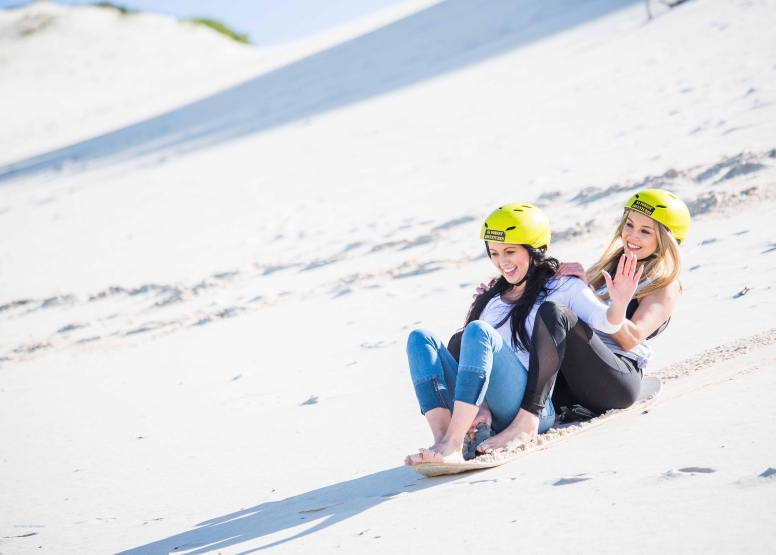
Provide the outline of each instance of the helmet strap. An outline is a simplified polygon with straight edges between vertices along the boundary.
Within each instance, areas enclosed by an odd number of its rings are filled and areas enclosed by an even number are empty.
[[[533,273],[535,266],[532,265],[528,270],[523,278],[517,283],[512,286],[514,287],[518,287],[522,285]]]

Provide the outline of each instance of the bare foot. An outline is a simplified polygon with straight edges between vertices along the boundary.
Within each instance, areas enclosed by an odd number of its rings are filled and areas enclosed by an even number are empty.
[[[511,450],[522,444],[528,443],[535,439],[538,435],[539,417],[521,409],[511,424],[505,430],[481,443],[477,448],[478,452],[487,453],[502,450]]]
[[[405,459],[404,464],[411,466],[420,463],[459,463],[464,462],[462,451],[463,444],[456,445],[452,442],[439,442],[427,449],[421,448],[418,454],[409,455]]]
[[[423,448],[419,448],[419,452],[416,454],[409,455],[405,458],[404,463],[407,466],[411,466],[418,463],[422,462],[422,456],[421,451],[423,451]]]

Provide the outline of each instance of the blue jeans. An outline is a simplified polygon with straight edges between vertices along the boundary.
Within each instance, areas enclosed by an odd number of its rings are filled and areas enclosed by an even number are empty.
[[[528,372],[512,349],[491,325],[483,321],[478,320],[470,323],[464,330],[461,347],[460,362],[457,362],[437,336],[427,330],[415,330],[410,333],[407,345],[407,353],[413,385],[423,414],[434,408],[446,408],[452,412],[454,400],[480,406],[485,398],[491,411],[493,419],[492,428],[497,433],[509,426],[517,414],[524,396]],[[547,431],[554,423],[554,408],[549,398],[540,416],[539,433]]]

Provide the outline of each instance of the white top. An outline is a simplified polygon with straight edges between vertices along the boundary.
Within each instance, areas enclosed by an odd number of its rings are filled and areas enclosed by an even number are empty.
[[[550,291],[547,296],[538,300],[534,305],[526,320],[526,328],[530,334],[533,329],[536,313],[541,303],[550,300],[559,302],[568,307],[571,311],[592,328],[607,333],[614,333],[620,329],[622,324],[614,325],[609,322],[606,315],[608,306],[599,299],[595,295],[582,280],[574,277],[565,276],[557,280],[551,280],[546,284]],[[511,346],[526,369],[529,367],[529,353],[516,347],[512,342],[510,322],[508,320],[498,327],[514,305],[502,302],[500,296],[496,296],[486,305],[479,319],[488,323],[495,328],[507,344]]]

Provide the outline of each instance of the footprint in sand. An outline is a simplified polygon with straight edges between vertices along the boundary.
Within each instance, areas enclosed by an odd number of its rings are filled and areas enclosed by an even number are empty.
[[[583,473],[567,477],[563,477],[559,479],[546,482],[547,485],[558,486],[574,484],[590,480],[596,478],[610,476],[616,474],[616,471],[601,471],[603,472],[589,473]]]
[[[379,340],[375,342],[363,342],[360,346],[365,349],[371,349],[384,348],[392,345],[398,342],[396,341],[391,341]]]
[[[670,479],[685,476],[691,476],[699,474],[708,474],[716,472],[716,470],[711,468],[703,467],[686,467],[679,469],[673,469],[663,474],[663,478]]]
[[[551,485],[556,486],[568,485],[590,480],[593,478],[587,475],[582,474],[575,476],[566,478],[562,478],[556,481]]]
[[[771,478],[776,475],[776,469],[772,468],[769,467],[769,468],[757,477],[762,478]]]
[[[491,479],[479,480],[468,482],[462,482],[457,485],[465,485],[486,484],[484,483],[494,484],[508,482],[516,480],[518,478],[513,477],[511,478],[501,478]]]
[[[678,470],[683,473],[694,474],[699,473],[706,474],[716,472],[716,470],[711,468],[697,467],[687,467]]]

